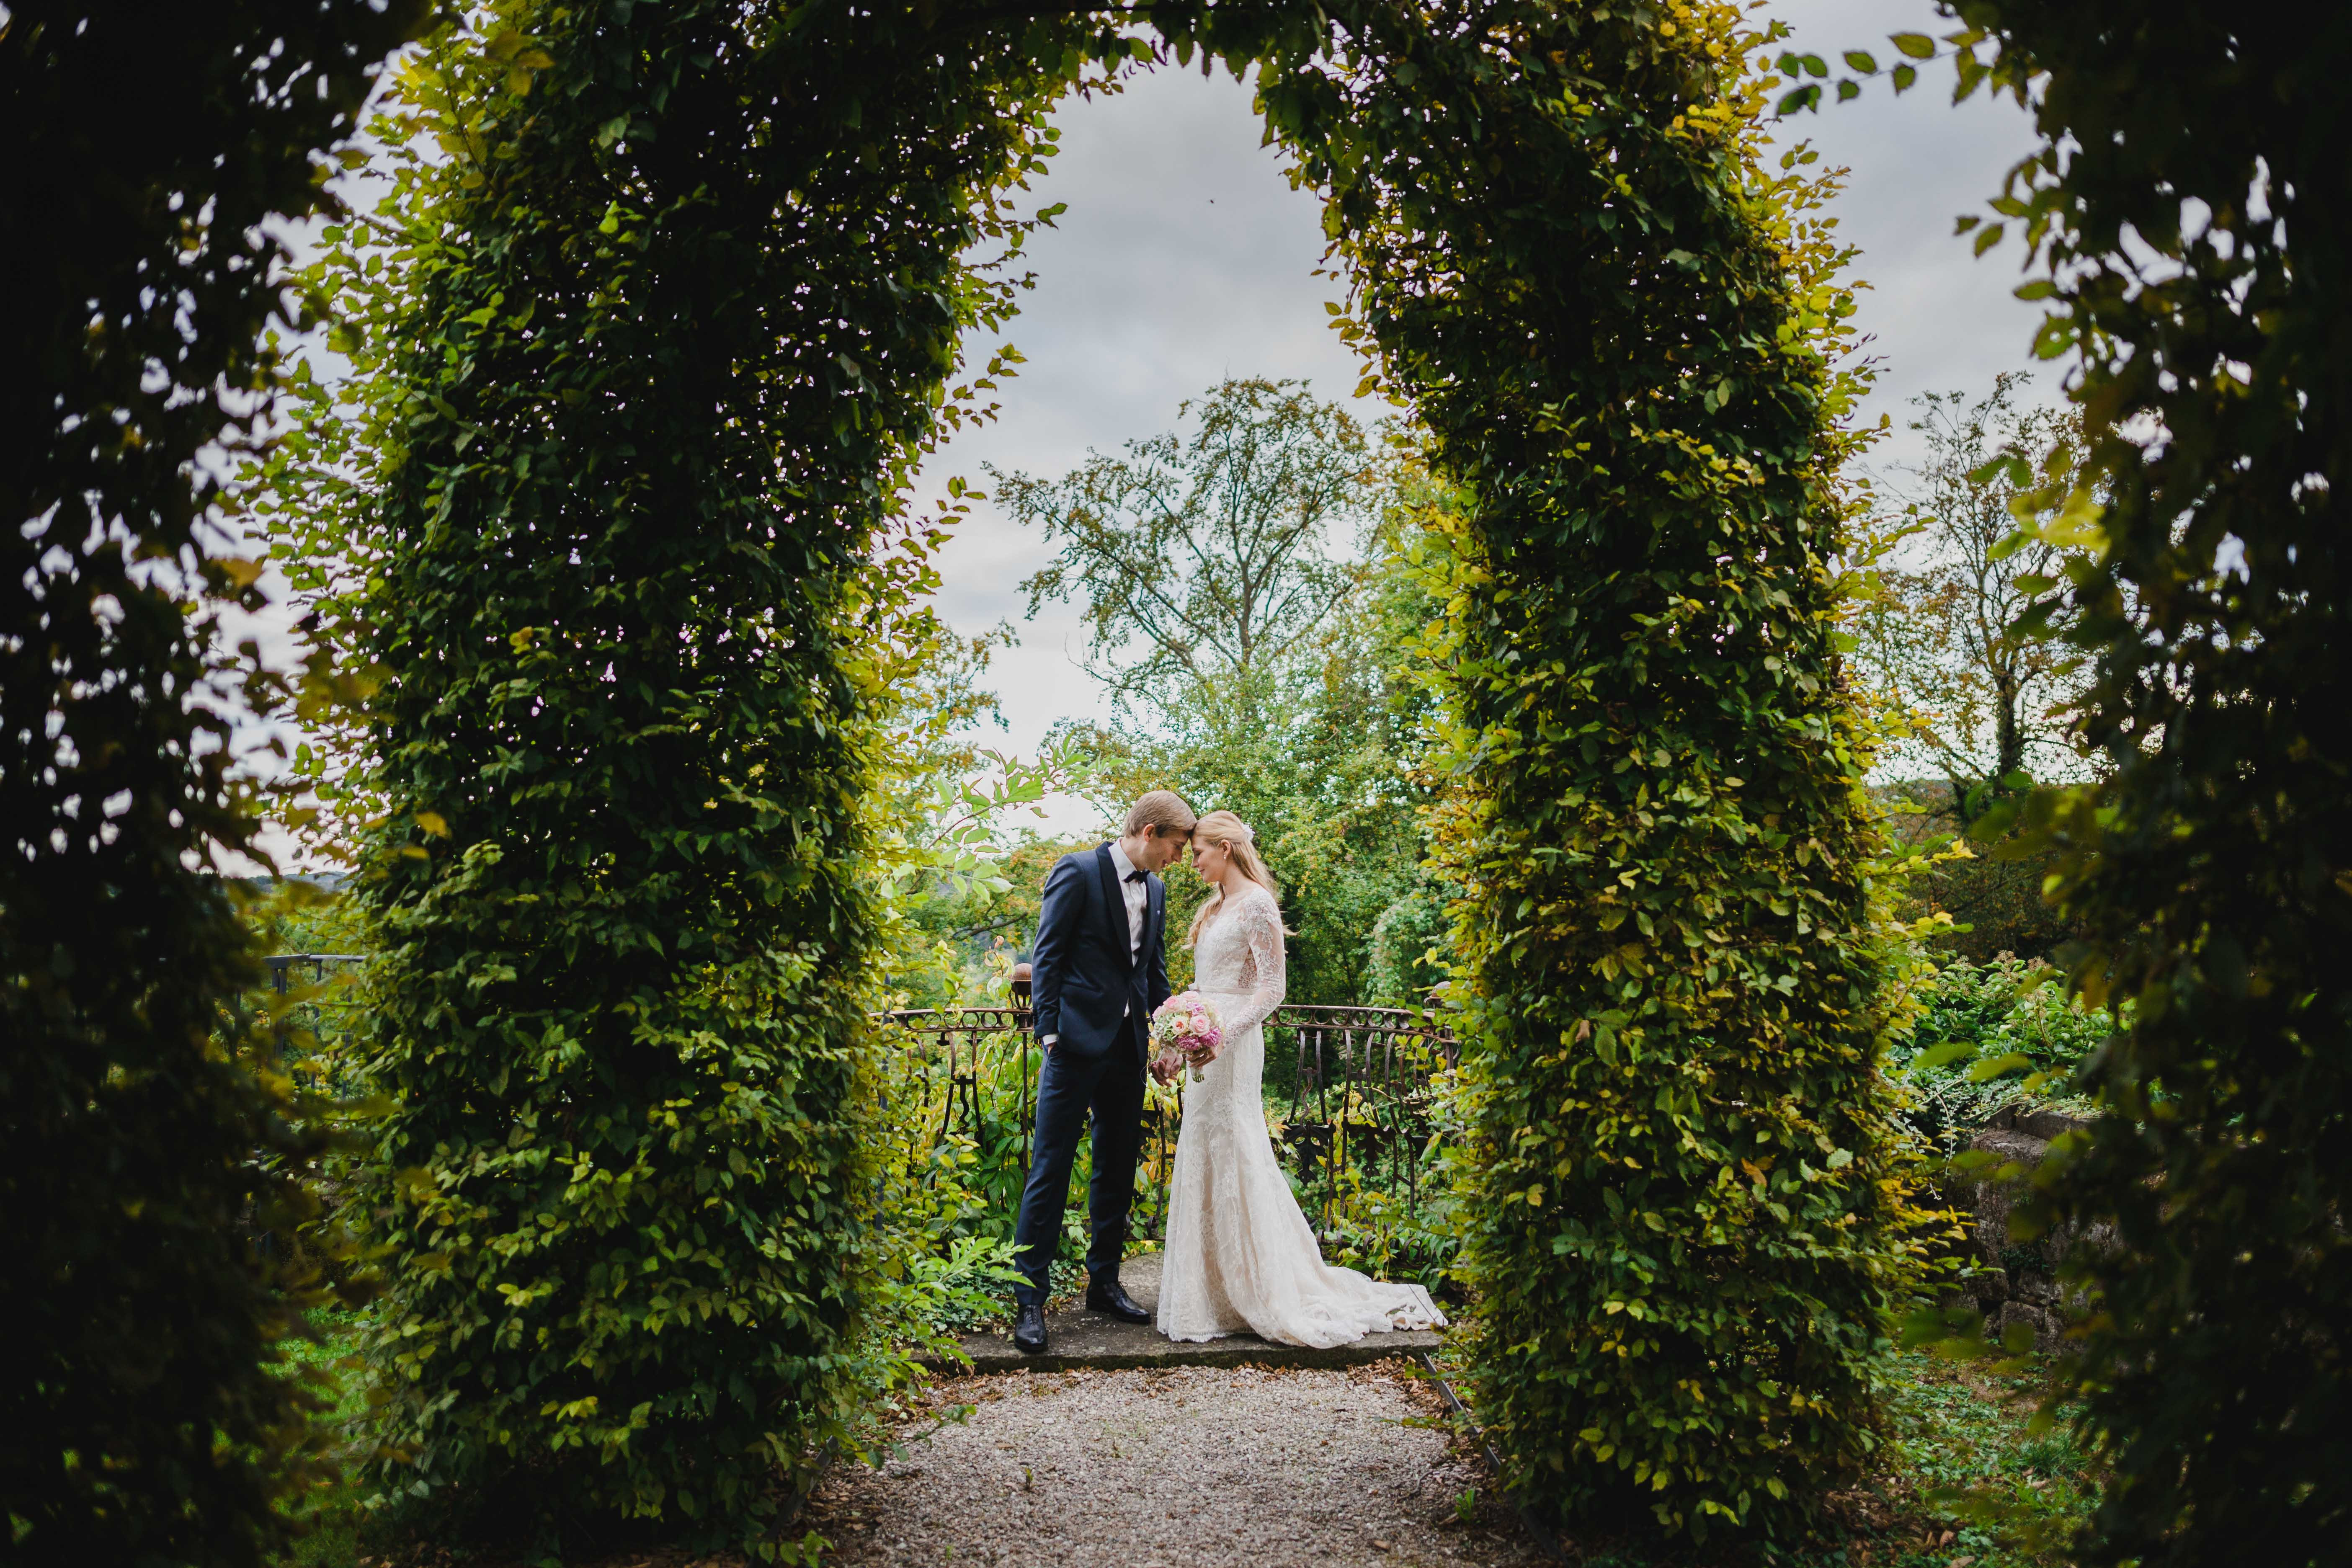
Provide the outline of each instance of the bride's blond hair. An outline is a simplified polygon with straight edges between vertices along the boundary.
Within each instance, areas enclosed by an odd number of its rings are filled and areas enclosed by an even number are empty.
[[[1234,866],[1244,878],[1261,887],[1278,900],[1279,888],[1255,849],[1253,830],[1232,811],[1218,809],[1199,817],[1191,834],[1196,855],[1202,844],[1221,846],[1228,850]],[[1188,947],[1194,944],[1203,925],[1220,908],[1225,896],[1221,884],[1197,910],[1189,928],[1186,942]]]

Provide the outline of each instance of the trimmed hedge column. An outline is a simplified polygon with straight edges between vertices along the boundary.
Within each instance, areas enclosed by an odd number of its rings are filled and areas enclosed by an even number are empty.
[[[1512,1485],[1555,1513],[1595,1521],[1629,1513],[1696,1534],[1728,1522],[1787,1535],[1874,1445],[1870,1364],[1905,1270],[1887,1092],[1876,1062],[1885,1020],[1864,868],[1873,850],[1834,640],[1837,418],[1853,394],[1823,359],[1853,302],[1829,283],[1835,257],[1799,216],[1815,194],[1761,168],[1760,89],[1742,63],[1760,44],[1728,5],[1606,10],[1528,4],[1487,9],[1465,31],[1379,6],[1347,7],[1342,68],[1302,57],[1267,78],[1268,117],[1333,194],[1330,226],[1357,279],[1361,325],[1433,432],[1439,467],[1474,494],[1449,619],[1460,810],[1444,823],[1441,857],[1471,890],[1456,928],[1474,1041],[1463,1070],[1475,1135],[1465,1156],[1479,1413],[1509,1458]]]
[[[391,1280],[374,1351],[388,1382],[381,1479],[556,1542],[597,1517],[693,1519],[724,1540],[755,1533],[870,1386],[866,1300],[886,1263],[872,1211],[866,1024],[875,917],[861,886],[874,674],[856,641],[895,476],[932,427],[961,327],[989,301],[958,260],[1035,130],[1018,48],[927,54],[871,16],[827,20],[717,2],[509,6],[481,30],[439,35],[393,112],[448,155],[414,162],[386,216],[403,226],[401,295],[365,322],[378,480],[352,511],[351,546],[373,574],[363,596],[334,605],[340,632],[386,675],[366,715],[380,818],[356,886],[380,928],[372,1043],[377,1084],[395,1099],[366,1199]]]

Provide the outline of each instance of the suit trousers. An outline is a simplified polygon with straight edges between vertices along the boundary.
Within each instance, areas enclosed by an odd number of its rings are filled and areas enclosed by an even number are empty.
[[[1125,1248],[1141,1139],[1140,1115],[1144,1099],[1144,1035],[1139,1020],[1130,1018],[1109,1051],[1088,1060],[1058,1049],[1047,1052],[1040,1078],[1031,1163],[1016,1224],[1014,1268],[1024,1278],[1013,1293],[1022,1305],[1043,1304],[1050,1294],[1050,1267],[1057,1256],[1077,1142],[1091,1120],[1092,1171],[1088,1194],[1089,1242],[1085,1263],[1093,1280],[1116,1280]]]

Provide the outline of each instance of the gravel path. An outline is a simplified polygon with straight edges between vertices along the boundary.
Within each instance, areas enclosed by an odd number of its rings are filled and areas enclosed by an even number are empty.
[[[834,1542],[841,1563],[1107,1563],[1127,1568],[1223,1568],[1226,1565],[1396,1563],[1515,1565],[1538,1562],[1511,1514],[1482,1498],[1468,1524],[1457,1519],[1456,1500],[1486,1476],[1442,1426],[1402,1424],[1438,1416],[1443,1402],[1406,1362],[1387,1362],[1342,1370],[1197,1368],[990,1376],[943,1384],[945,1403],[975,1405],[968,1421],[922,1436],[881,1471],[837,1466],[812,1501],[803,1521]]]

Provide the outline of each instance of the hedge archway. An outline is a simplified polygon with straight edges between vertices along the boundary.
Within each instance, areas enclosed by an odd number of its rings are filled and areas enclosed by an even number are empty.
[[[1087,71],[1138,58],[1141,27],[1174,58],[1256,69],[1268,130],[1323,192],[1363,337],[1474,507],[1452,528],[1453,606],[1433,646],[1447,662],[1461,797],[1444,850],[1473,892],[1458,921],[1474,1034],[1469,1183],[1480,1408],[1528,1498],[1551,1510],[1791,1533],[1872,1444],[1867,1361],[1906,1265],[1876,1047],[1884,1026],[1864,867],[1871,851],[1832,625],[1844,384],[1825,360],[1849,310],[1801,181],[1761,165],[1754,39],[1731,5],[1147,4],[1121,13],[513,0],[480,32],[445,32],[415,69],[416,127],[450,154],[415,164],[386,209],[404,290],[350,341],[373,388],[335,458],[367,482],[300,490],[368,581],[320,629],[387,674],[363,721],[383,810],[359,884],[384,934],[374,1050],[401,1102],[379,1150],[391,1479],[456,1497],[523,1497],[542,1521],[684,1512],[737,1532],[768,1517],[771,1472],[840,1426],[887,1247],[863,1163],[864,730],[876,677],[857,641],[897,480],[940,431],[961,331],[1011,309],[1004,286],[961,259],[977,240],[1018,230],[998,198],[1036,155],[1045,112]]]

